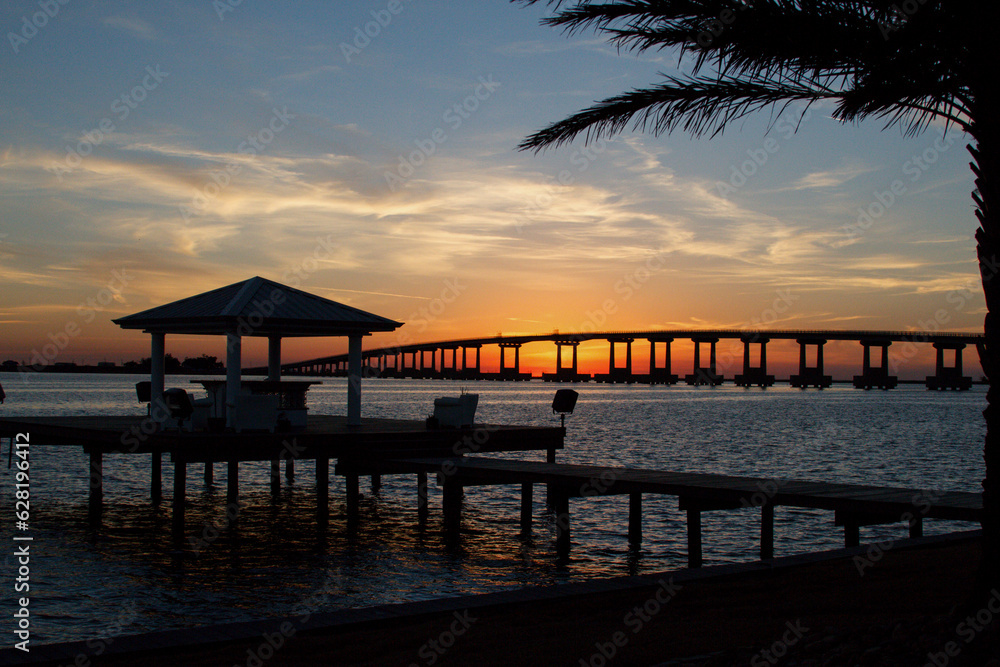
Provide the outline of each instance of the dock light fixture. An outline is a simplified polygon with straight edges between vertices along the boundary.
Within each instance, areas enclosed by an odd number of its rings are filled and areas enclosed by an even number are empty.
[[[561,420],[561,426],[565,427],[565,415],[572,414],[579,395],[577,391],[568,389],[559,389],[556,393],[552,405],[553,413],[559,413]]]

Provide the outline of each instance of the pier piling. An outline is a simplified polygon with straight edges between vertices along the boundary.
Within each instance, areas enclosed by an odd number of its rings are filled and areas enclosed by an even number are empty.
[[[325,526],[328,520],[329,514],[329,459],[322,456],[316,457],[316,484],[317,506],[317,520],[321,526]]]
[[[417,475],[418,513],[425,515],[428,511],[428,477],[426,471],[420,471]]]
[[[150,491],[151,501],[153,505],[159,505],[162,499],[162,454],[159,452],[151,452],[151,468]]]
[[[89,498],[89,510],[92,518],[98,517],[101,513],[103,502],[103,459],[101,450],[93,449],[90,453],[90,464],[89,485],[90,489]]]
[[[639,545],[642,540],[642,493],[631,493],[629,496],[629,514],[628,537],[629,542],[634,545]]]
[[[696,507],[688,507],[686,511],[687,515],[688,560],[688,568],[700,568],[703,562],[702,549],[701,518],[701,510]]]
[[[347,519],[349,524],[356,524],[359,518],[360,494],[359,479],[359,475],[350,473],[345,476],[345,494],[347,510]]]
[[[764,503],[761,507],[761,527],[760,556],[761,560],[765,560],[773,558],[774,554],[774,506],[770,503]]]
[[[236,460],[231,460],[226,463],[228,468],[227,475],[227,503],[238,503],[239,499],[239,462]]]
[[[172,533],[174,544],[179,544],[183,542],[184,534],[185,514],[186,478],[187,462],[175,458],[174,463],[174,483],[172,503]]]
[[[556,549],[558,557],[565,557],[569,555],[571,541],[569,499],[568,490],[558,485],[550,485],[550,491],[552,495],[553,511],[555,515],[556,537]]]
[[[533,483],[529,482],[524,482],[521,486],[520,526],[523,533],[530,533],[532,526],[533,492]]]
[[[451,532],[456,531],[460,528],[462,503],[464,493],[463,488],[459,482],[454,480],[446,479],[442,481],[442,498],[444,522],[446,532]]]

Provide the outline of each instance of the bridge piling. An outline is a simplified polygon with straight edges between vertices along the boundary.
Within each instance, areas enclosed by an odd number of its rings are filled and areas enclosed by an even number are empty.
[[[530,373],[521,373],[519,367],[519,353],[522,343],[516,342],[502,342],[498,344],[500,349],[500,372],[496,374],[483,374],[484,379],[523,381],[532,379]],[[506,365],[506,349],[513,349],[514,353],[514,364],[511,368]]]
[[[824,374],[823,349],[828,340],[820,338],[799,338],[795,340],[800,347],[799,373],[790,377],[791,386],[804,389],[811,386],[821,389],[832,387],[832,376]],[[817,347],[816,356],[816,366],[810,367],[807,362],[807,348],[812,345]]]
[[[716,373],[716,346],[719,340],[717,337],[697,337],[693,336],[692,341],[694,344],[694,368],[693,373],[686,376],[685,380],[688,385],[721,385],[724,381],[724,377]],[[700,351],[702,343],[710,345],[710,357],[709,366],[705,367],[701,367],[701,356]]]
[[[598,382],[611,383],[633,383],[635,380],[632,374],[632,363],[631,346],[635,338],[627,337],[609,337],[607,339],[610,345],[609,356],[609,369],[607,374],[596,374],[593,379]],[[616,365],[615,352],[616,344],[624,344],[626,347],[626,363],[624,367],[619,367]]]
[[[675,340],[671,337],[649,337],[650,351],[649,374],[645,381],[651,384],[676,384],[679,379],[677,375],[671,373],[671,343]],[[658,366],[656,350],[657,343],[664,343],[664,364],[662,367]]]
[[[860,344],[864,347],[863,358],[863,371],[861,376],[855,375],[853,381],[854,387],[868,390],[874,388],[886,390],[896,387],[898,383],[898,377],[889,375],[888,364],[888,348],[892,342],[884,339],[861,339]],[[881,361],[878,367],[873,367],[871,361],[871,347],[881,348]]]
[[[761,387],[772,386],[775,382],[775,375],[767,375],[766,346],[770,339],[765,337],[761,337],[756,334],[752,336],[746,336],[741,339],[744,345],[743,373],[735,377],[736,386],[750,387],[755,385]],[[757,342],[760,346],[760,367],[752,367],[750,345]]]
[[[936,350],[936,371],[934,376],[927,376],[925,382],[926,388],[934,390],[967,390],[972,388],[972,376],[963,376],[962,363],[962,352],[965,347],[965,343],[955,343],[935,342],[933,345]],[[945,367],[944,355],[944,350],[954,350],[954,365]]]
[[[585,382],[591,379],[590,374],[580,374],[578,371],[578,347],[581,341],[575,340],[560,340],[558,339],[554,341],[557,349],[556,362],[556,369],[555,373],[543,373],[542,377],[544,381],[553,382]],[[565,345],[572,348],[572,361],[570,366],[566,367],[563,366],[563,356],[562,349]]]

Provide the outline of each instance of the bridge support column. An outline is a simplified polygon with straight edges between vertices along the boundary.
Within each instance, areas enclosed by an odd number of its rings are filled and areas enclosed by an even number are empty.
[[[555,373],[544,373],[542,378],[546,381],[571,382],[586,381],[590,379],[590,375],[578,373],[578,347],[581,341],[575,340],[557,340],[554,341],[557,348],[556,369]],[[562,348],[565,346],[572,348],[572,354],[571,365],[564,368]]]
[[[790,383],[792,387],[805,388],[811,386],[822,389],[832,386],[832,376],[824,375],[823,348],[828,340],[817,338],[800,338],[795,340],[800,346],[799,373],[790,377]],[[816,366],[810,367],[807,363],[807,350],[809,345],[815,345],[817,349],[816,354]]]
[[[863,374],[854,376],[853,383],[856,388],[869,389],[873,388],[888,389],[894,388],[898,383],[898,377],[889,375],[888,366],[888,348],[892,341],[881,339],[863,339],[859,341],[864,348],[863,359]],[[881,362],[877,368],[873,367],[871,361],[871,347],[881,347]]]
[[[764,387],[773,385],[775,381],[775,375],[767,375],[766,364],[766,346],[770,339],[762,336],[754,335],[741,337],[744,347],[743,373],[735,377],[736,385],[745,387],[756,386]],[[752,343],[760,343],[760,367],[751,367],[751,351],[750,347]]]
[[[941,390],[947,389],[958,390],[969,390],[972,385],[972,378],[968,376],[962,376],[962,351],[965,347],[965,343],[939,342],[932,344],[936,350],[936,367],[935,376],[926,376],[925,385],[928,389]],[[954,366],[945,366],[944,350],[954,350]]]
[[[631,351],[631,345],[635,339],[628,337],[615,337],[607,339],[610,345],[609,358],[609,369],[607,374],[598,374],[593,377],[598,382],[616,383],[618,382],[629,383],[635,382],[632,374]],[[624,367],[618,367],[616,364],[615,354],[616,344],[623,343],[626,347],[626,362]]]
[[[505,380],[523,380],[530,379],[530,376],[524,377],[525,374],[520,373],[519,366],[519,351],[522,346],[522,343],[508,343],[499,343],[500,351],[500,371],[498,379]],[[506,367],[506,350],[509,348],[514,350],[514,363],[513,367]]]
[[[481,345],[478,344],[474,345],[462,345],[462,370],[460,376],[463,379],[481,379],[480,363]],[[474,367],[470,368],[468,361],[468,350],[474,348],[476,352]]]
[[[648,383],[653,384],[675,384],[678,380],[678,376],[671,373],[671,344],[674,339],[668,337],[666,338],[650,338],[650,355]],[[657,343],[664,343],[664,364],[662,367],[658,366],[656,350]]]
[[[685,377],[686,383],[690,385],[718,385],[724,383],[724,377],[716,373],[716,346],[719,339],[714,337],[691,337],[694,344],[694,368],[693,373]],[[701,367],[700,347],[704,343],[710,344],[710,362],[708,367]]]

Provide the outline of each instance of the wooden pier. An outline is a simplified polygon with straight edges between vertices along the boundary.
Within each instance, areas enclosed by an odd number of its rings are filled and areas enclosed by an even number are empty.
[[[89,500],[92,517],[99,518],[103,503],[103,468],[105,455],[150,455],[150,499],[155,504],[162,501],[162,455],[167,454],[174,465],[172,508],[172,530],[176,543],[183,541],[185,529],[185,501],[189,464],[204,464],[205,482],[211,485],[215,463],[227,464],[227,503],[239,500],[239,463],[250,461],[271,461],[271,491],[278,493],[280,482],[280,462],[285,461],[287,477],[293,477],[295,460],[315,460],[317,485],[317,517],[321,524],[328,520],[329,460],[373,461],[399,457],[428,457],[459,456],[466,453],[545,450],[550,458],[563,447],[565,428],[559,427],[505,426],[481,424],[459,429],[432,429],[419,420],[363,419],[359,426],[348,425],[348,417],[312,415],[306,428],[286,433],[248,432],[189,432],[178,430],[155,431],[156,425],[147,418],[136,416],[28,417],[0,419],[0,438],[13,438],[19,433],[30,433],[32,446],[81,447],[89,457]],[[357,507],[358,478],[347,477],[348,508]],[[377,472],[372,483],[378,485]]]
[[[460,518],[463,486],[520,484],[522,489],[521,529],[530,530],[533,485],[545,483],[556,519],[557,549],[568,555],[570,540],[570,498],[625,494],[629,496],[628,541],[638,544],[642,538],[642,498],[644,494],[678,496],[681,510],[686,510],[689,568],[702,566],[702,512],[760,507],[761,513],[760,559],[773,558],[774,508],[780,506],[833,510],[836,526],[844,526],[845,546],[859,545],[859,526],[901,522],[908,525],[910,537],[921,537],[923,518],[965,521],[980,521],[983,503],[980,493],[950,492],[832,483],[560,463],[506,460],[477,457],[436,458],[411,458],[386,461],[374,467],[369,464],[341,469],[346,474],[370,473],[377,469],[385,473],[436,472],[442,488],[444,523],[453,527]]]
[[[150,420],[139,417],[86,416],[66,417],[10,418],[0,420],[0,438],[28,432],[33,446],[79,446],[89,455],[90,503],[93,518],[99,521],[103,500],[103,462],[107,455],[150,455],[150,502],[160,503],[162,456],[167,453],[173,462],[172,533],[176,543],[183,543],[188,468],[193,464],[204,464],[205,482],[211,485],[214,463],[227,464],[227,503],[239,498],[239,463],[247,461],[271,461],[271,492],[279,492],[281,460],[286,462],[286,477],[294,476],[294,460],[313,460],[316,467],[317,520],[321,527],[329,520],[329,460],[337,460],[336,474],[344,475],[348,523],[359,521],[359,477],[371,475],[373,488],[380,486],[382,474],[416,474],[418,512],[428,512],[428,475],[434,472],[441,487],[445,530],[459,529],[464,487],[482,485],[521,485],[521,529],[531,529],[534,485],[545,484],[549,506],[555,514],[557,552],[568,556],[570,544],[570,499],[625,494],[630,498],[627,525],[628,540],[636,545],[643,539],[642,502],[644,495],[675,495],[687,518],[688,566],[700,567],[703,561],[701,518],[703,512],[753,508],[761,510],[760,559],[774,557],[774,510],[780,506],[833,510],[835,526],[843,526],[846,546],[858,545],[860,525],[905,523],[912,538],[922,535],[923,518],[978,522],[983,512],[980,493],[928,490],[577,464],[555,463],[555,452],[564,446],[565,428],[549,427],[479,425],[458,429],[429,429],[424,422],[367,418],[358,426],[349,426],[346,417],[312,416],[307,428],[290,433],[163,431],[145,434]],[[534,450],[546,452],[546,462],[499,459],[464,455]]]

